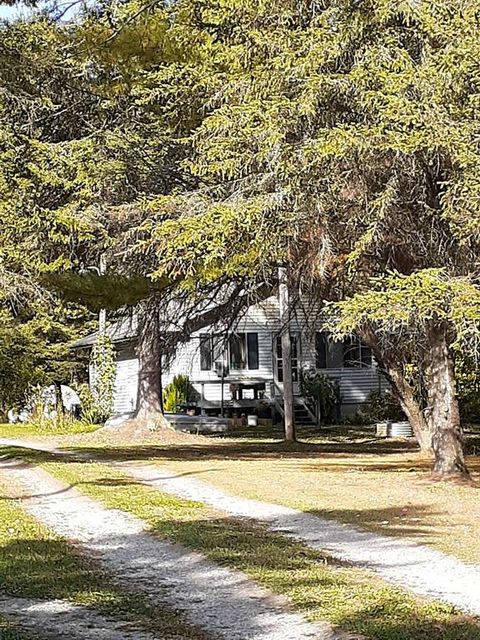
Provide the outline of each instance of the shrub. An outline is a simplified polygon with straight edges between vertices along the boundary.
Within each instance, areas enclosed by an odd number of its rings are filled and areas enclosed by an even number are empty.
[[[109,416],[105,417],[104,413],[94,397],[88,384],[86,383],[75,385],[75,389],[79,396],[81,403],[81,408],[80,421],[84,424],[90,424],[94,425],[103,424]]]
[[[180,374],[174,377],[171,383],[166,386],[163,393],[163,403],[165,411],[171,413],[177,413],[179,409],[179,405],[195,401],[198,395],[190,381],[188,376]]]
[[[362,424],[371,424],[384,421],[402,421],[407,419],[398,401],[393,396],[391,392],[387,391],[382,393],[379,391],[373,391],[369,394],[367,402],[364,408],[356,413],[355,422]]]
[[[312,404],[315,409],[316,414],[320,416],[322,423],[329,424],[336,421],[336,411],[337,407],[340,403],[340,399],[337,385],[327,376],[314,369],[305,369],[300,372],[300,387],[302,395]]]
[[[114,347],[110,338],[104,335],[99,335],[93,347],[90,361],[92,368],[92,382],[91,393],[93,401],[91,408],[95,415],[97,422],[104,422],[111,416],[113,405],[114,390],[116,374],[116,360]]]

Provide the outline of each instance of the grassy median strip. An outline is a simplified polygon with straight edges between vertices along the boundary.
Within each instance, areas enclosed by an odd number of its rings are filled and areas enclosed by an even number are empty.
[[[283,536],[269,532],[262,526],[245,521],[226,517],[202,505],[167,495],[140,484],[115,469],[93,462],[46,461],[42,454],[42,466],[55,476],[75,486],[82,492],[102,502],[105,506],[130,512],[147,521],[158,535],[202,552],[214,561],[243,571],[273,591],[287,596],[296,607],[311,620],[327,620],[342,629],[363,634],[373,639],[388,640],[480,640],[480,626],[473,620],[455,611],[453,607],[416,598],[400,589],[388,585],[368,572],[339,565],[327,558]]]
[[[468,562],[480,564],[480,539],[478,535],[480,508],[477,487],[430,481],[431,461],[415,450],[413,442],[375,438],[372,432],[338,427],[296,443],[286,443],[265,438],[204,438],[178,444],[164,443],[158,432],[151,434],[152,441],[117,441],[111,432],[108,441],[101,442],[100,435],[65,436],[61,446],[73,446],[99,459],[152,461],[174,472],[196,476],[233,495],[280,504],[359,527],[371,532],[413,540]],[[480,455],[468,457],[468,465],[474,478],[480,486]],[[480,453],[480,432],[470,432],[467,442],[470,453]]]
[[[142,598],[117,588],[112,579],[87,558],[62,539],[37,522],[21,508],[21,502],[7,497],[7,487],[0,485],[0,590],[0,594],[15,597],[36,598],[44,600],[57,599],[67,600],[76,604],[91,607],[101,613],[133,623],[156,634],[160,638],[182,638],[196,640],[205,640],[205,635],[184,622],[179,615],[169,609],[152,605]],[[21,635],[6,623],[2,626],[0,621],[0,640],[27,640],[28,636]]]

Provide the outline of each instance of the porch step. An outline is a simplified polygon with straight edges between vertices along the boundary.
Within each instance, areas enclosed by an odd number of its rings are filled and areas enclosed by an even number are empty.
[[[306,426],[316,426],[316,423],[312,419],[309,413],[306,408],[302,405],[296,405],[294,406],[295,422],[297,425]]]

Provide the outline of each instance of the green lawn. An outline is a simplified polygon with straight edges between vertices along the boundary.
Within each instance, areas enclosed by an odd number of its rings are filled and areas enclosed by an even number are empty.
[[[8,438],[51,437],[66,435],[70,435],[95,432],[101,425],[85,424],[76,420],[69,420],[57,426],[53,422],[17,424],[0,424],[0,438]]]
[[[326,620],[347,631],[359,633],[376,640],[480,640],[480,626],[473,620],[456,612],[452,607],[415,598],[402,590],[388,585],[368,572],[340,565],[329,558],[277,534],[269,533],[264,527],[240,520],[228,518],[199,504],[166,495],[138,483],[116,470],[97,463],[81,463],[53,461],[43,454],[39,456],[32,453],[30,459],[39,461],[45,469],[57,477],[76,486],[80,491],[103,502],[106,506],[131,512],[149,523],[156,534],[202,552],[216,562],[242,570],[273,591],[287,596],[298,610],[311,620]]]
[[[149,461],[178,473],[200,478],[231,494],[284,505],[385,535],[407,538],[469,562],[480,564],[480,538],[478,534],[480,507],[477,488],[480,482],[480,436],[478,430],[467,433],[468,464],[477,487],[430,481],[432,461],[421,454],[413,441],[377,439],[371,431],[348,428],[327,429],[292,445],[275,439],[265,430],[258,439],[256,429],[244,438],[194,438],[180,442],[168,442],[166,435],[157,433],[141,439],[108,432],[58,438],[59,445],[90,453],[92,459]]]
[[[194,640],[205,640],[204,634],[183,622],[180,616],[168,609],[152,605],[142,598],[117,588],[109,576],[100,570],[96,564],[82,556],[69,544],[38,523],[21,508],[19,502],[8,498],[7,487],[0,485],[0,491],[3,497],[0,501],[0,593],[12,596],[45,599],[62,599],[93,608],[105,614],[133,622],[165,639],[179,637]],[[0,640],[23,640],[28,638],[5,626],[0,628]]]

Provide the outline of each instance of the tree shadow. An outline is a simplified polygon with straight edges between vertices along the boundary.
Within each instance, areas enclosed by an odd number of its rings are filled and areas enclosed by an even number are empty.
[[[382,581],[371,582],[346,564],[337,562],[325,554],[311,550],[285,536],[268,532],[264,526],[242,520],[225,517],[188,520],[173,519],[159,514],[153,524],[153,529],[161,538],[173,541],[206,554],[215,562],[242,570],[259,579],[268,587],[289,597],[303,613],[310,616],[327,617],[337,626],[347,631],[364,634],[375,640],[480,640],[480,628],[467,616],[453,615],[451,607],[429,604],[423,605],[398,589],[387,589]],[[70,598],[74,595],[105,590],[105,583],[94,575],[94,562],[72,554],[70,545],[62,541],[21,539],[8,543],[0,552],[0,591],[21,597]],[[365,523],[404,515],[403,510],[396,509],[367,511],[362,517]],[[101,478],[88,482],[103,488],[142,484],[136,480]],[[426,516],[428,507],[420,507],[414,512],[408,507],[412,531],[414,514]],[[122,542],[135,554],[137,546],[134,535]],[[40,451],[37,455],[48,461],[60,461],[55,457]],[[345,511],[328,512],[329,517],[345,517]],[[222,604],[231,607],[236,607],[234,598]],[[218,597],[212,584],[211,599]],[[312,515],[327,515],[319,510]],[[163,573],[160,564],[157,572]],[[135,591],[134,579],[131,588]]]
[[[305,512],[317,517],[346,523],[365,531],[372,531],[377,534],[388,537],[398,537],[404,539],[414,539],[426,545],[433,544],[438,537],[435,530],[436,524],[432,518],[443,514],[434,510],[428,505],[410,504],[408,505],[383,508],[355,509],[313,509]],[[455,525],[451,524],[452,534]]]
[[[442,513],[433,510],[429,505],[409,504],[404,506],[364,509],[327,509],[305,510],[304,513],[334,521],[345,522],[355,526],[391,537],[411,537],[416,539],[423,538],[422,542],[427,544],[435,539],[435,522],[429,519]],[[103,477],[91,481],[87,480],[71,483],[53,492],[36,494],[32,493],[14,498],[20,502],[30,499],[67,493],[74,488],[91,485],[101,487],[117,488],[134,486],[143,487],[148,486],[147,482],[131,477],[119,478]],[[32,462],[58,462],[58,458],[52,454],[41,451],[33,452],[28,456]],[[218,470],[218,469],[186,472],[172,474],[172,478],[195,476],[205,472]],[[12,458],[12,464],[22,466],[30,464],[17,458]],[[0,496],[0,500],[9,500],[12,498]],[[63,457],[59,460],[64,463],[68,461]]]
[[[73,596],[104,590],[104,585],[97,579],[93,563],[82,557],[70,546],[63,540],[19,538],[12,541],[0,548],[0,592],[18,597],[50,599],[69,599]]]
[[[325,554],[310,549],[287,537],[268,532],[264,526],[252,524],[244,520],[219,518],[190,522],[159,520],[152,529],[162,536],[167,536],[177,542],[206,554],[217,563],[234,567],[262,581],[264,585],[289,598],[305,616],[315,619],[329,619],[336,628],[352,633],[357,633],[376,640],[480,640],[480,627],[474,618],[455,612],[454,608],[413,596],[394,586],[387,587],[385,582],[375,577],[367,578],[365,573],[344,562],[339,562]]]
[[[223,460],[227,458],[233,458],[241,460],[275,459],[280,457],[284,459],[296,459],[308,457],[314,459],[332,455],[340,458],[355,455],[384,455],[404,453],[418,450],[408,444],[396,442],[386,443],[317,443],[300,442],[288,443],[283,441],[273,442],[264,442],[209,441],[199,444],[183,444],[172,446],[159,444],[125,445],[103,445],[72,448],[73,452],[83,454],[92,458],[115,460],[144,460],[152,458],[170,460],[188,461],[193,460]]]
[[[192,640],[208,640],[204,633],[185,621],[182,616],[175,608],[152,602],[127,581],[120,581],[78,546],[65,541],[46,538],[41,539],[19,538],[0,546],[0,615],[1,611],[1,597],[23,598],[42,601],[61,600],[80,603],[114,619],[126,621],[142,630],[152,630],[166,640],[176,640],[180,637]],[[5,638],[26,638],[31,638],[28,632],[16,631],[23,626],[17,619],[11,630],[12,635]],[[34,638],[42,638],[41,629],[39,629]],[[3,631],[0,624],[0,639],[3,640]]]

